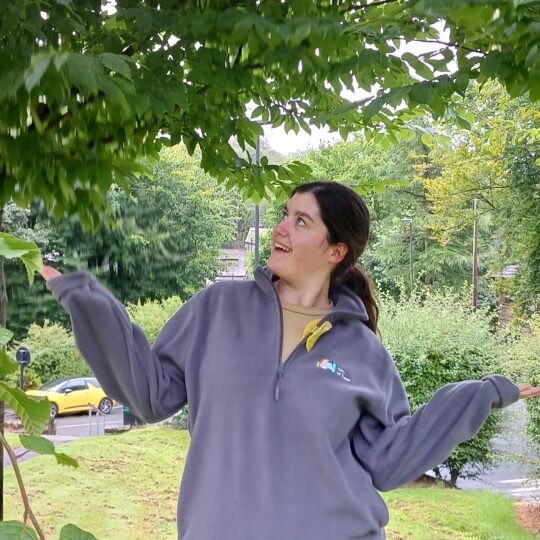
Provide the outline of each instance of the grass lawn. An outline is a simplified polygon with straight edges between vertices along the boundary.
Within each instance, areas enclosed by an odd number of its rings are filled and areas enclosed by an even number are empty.
[[[61,527],[69,521],[90,532],[101,540],[176,540],[176,508],[179,484],[189,443],[188,432],[164,427],[148,427],[123,434],[80,439],[60,446],[60,450],[78,459],[80,467],[76,469],[57,465],[52,457],[40,456],[21,463],[20,467],[27,486],[32,507],[48,539],[57,539]],[[536,538],[517,524],[511,500],[489,493],[468,492],[437,488],[404,488],[383,495],[389,504],[391,519],[387,530],[388,540],[431,540],[478,539],[523,540]],[[5,471],[5,520],[22,519],[22,505],[11,466]]]
[[[22,447],[19,437],[17,434],[9,432],[5,432],[4,435],[8,443],[12,449],[16,449],[17,448]]]

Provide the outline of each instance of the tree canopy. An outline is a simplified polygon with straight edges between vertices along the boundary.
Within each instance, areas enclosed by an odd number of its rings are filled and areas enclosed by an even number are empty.
[[[528,95],[533,101],[540,99],[540,4],[536,1],[495,1],[486,3],[432,0],[335,1],[290,0],[232,1],[118,0],[104,6],[100,0],[21,0],[0,5],[0,187],[0,205],[12,198],[23,207],[38,197],[54,215],[79,214],[84,225],[96,227],[106,205],[106,193],[113,181],[127,186],[126,177],[140,171],[139,157],[156,157],[160,146],[182,142],[191,152],[200,147],[202,167],[217,179],[239,187],[249,196],[257,198],[269,191],[281,196],[293,181],[304,179],[310,170],[296,161],[276,166],[263,159],[259,168],[248,155],[238,156],[230,143],[234,138],[241,147],[254,146],[264,123],[295,131],[326,125],[342,134],[362,130],[374,138],[393,141],[413,125],[416,117],[428,113],[438,118],[447,112],[458,122],[467,124],[455,97],[465,93],[470,80],[499,79],[512,95]]]

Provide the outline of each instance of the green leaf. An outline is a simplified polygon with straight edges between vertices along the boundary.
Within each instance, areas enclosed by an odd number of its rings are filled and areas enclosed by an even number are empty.
[[[31,451],[41,454],[45,454],[49,455],[54,454],[55,450],[54,444],[46,438],[39,436],[24,435],[20,435],[19,438],[24,447]]]
[[[5,347],[13,337],[13,333],[5,328],[1,327],[0,328],[0,347]]]
[[[374,98],[363,110],[363,115],[366,120],[370,120],[376,113],[378,113],[384,104],[384,100],[380,98]]]
[[[90,533],[83,530],[73,524],[67,524],[61,529],[59,540],[98,540],[95,536]]]
[[[3,381],[0,381],[0,399],[6,402],[20,419],[27,432],[33,435],[40,435],[43,431],[48,421],[50,413],[50,406],[48,400],[44,399],[37,400],[30,397],[20,390],[9,385]]]
[[[431,85],[427,83],[420,83],[413,86],[409,95],[412,100],[417,103],[427,104],[431,103],[432,99],[432,92]]]
[[[46,438],[40,436],[20,435],[19,437],[22,445],[29,450],[44,455],[52,455],[56,457],[58,463],[69,466],[78,467],[77,461],[64,453],[56,453],[54,444]]]
[[[422,143],[427,146],[429,146],[431,142],[431,136],[427,133],[423,133],[420,138]]]
[[[469,122],[465,119],[457,115],[456,114],[455,120],[457,125],[464,129],[470,130],[471,128],[471,126]]]
[[[416,72],[419,76],[430,81],[433,77],[433,73],[429,66],[424,63],[413,54],[409,52],[407,52],[402,55],[402,59],[408,63]]]
[[[96,59],[84,54],[76,53],[70,53],[66,63],[71,81],[72,84],[87,90],[94,94],[98,89],[96,76],[97,72],[95,61]]]
[[[254,26],[254,21],[250,16],[246,16],[239,19],[235,24],[231,32],[231,38],[236,42],[244,41],[246,36]]]
[[[126,57],[125,56],[111,53],[102,53],[99,57],[103,65],[110,70],[121,74],[129,78],[131,73],[129,64],[125,61]]]
[[[152,21],[153,17],[149,9],[140,9],[138,12],[136,17],[137,21],[137,26],[143,33],[147,33],[151,30],[152,26]]]
[[[6,233],[0,233],[0,257],[11,259],[19,257],[26,268],[30,284],[33,283],[35,272],[39,272],[43,266],[41,253],[35,243],[19,239]]]
[[[25,87],[29,93],[36,85],[38,85],[41,79],[48,68],[50,63],[50,56],[47,56],[38,61],[30,68],[28,73],[25,77]]]
[[[258,106],[252,111],[251,118],[257,118],[261,116],[265,111],[266,110],[264,106]]]
[[[19,364],[15,361],[9,357],[4,349],[0,349],[0,378],[4,378],[6,376],[16,372],[19,368]]]
[[[469,84],[469,79],[470,81],[469,75],[464,73],[459,73],[456,78],[455,80],[455,84],[457,92],[461,95],[464,96]]]
[[[67,60],[69,55],[68,53],[63,52],[55,55],[54,58],[53,63],[57,70],[60,70]]]
[[[16,521],[8,521],[6,522],[0,522],[0,537],[4,540],[38,540],[38,537],[35,531],[30,527],[25,526],[23,523]]]
[[[500,69],[502,61],[502,54],[498,51],[492,51],[483,59],[481,63],[480,68],[481,73],[489,77],[496,77]]]
[[[298,44],[303,40],[310,35],[311,31],[311,26],[308,22],[308,24],[302,24],[297,27],[293,32],[291,42]]]

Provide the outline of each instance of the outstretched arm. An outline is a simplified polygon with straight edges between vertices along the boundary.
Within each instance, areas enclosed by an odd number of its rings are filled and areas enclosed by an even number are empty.
[[[351,434],[351,441],[356,457],[370,473],[376,488],[383,491],[393,489],[410,482],[446,459],[457,445],[473,437],[480,429],[494,407],[505,407],[519,399],[540,396],[540,389],[526,384],[516,386],[503,376],[489,376],[480,381],[465,381],[446,385],[436,392],[428,403],[411,415],[403,386],[392,362],[392,372],[385,377],[377,391],[381,399],[370,404]]]
[[[194,301],[188,301],[167,323],[152,348],[139,326],[132,323],[123,305],[88,273],[84,271],[75,272],[64,275],[51,267],[45,265],[41,273],[47,281],[47,285],[70,314],[76,342],[81,353],[106,391],[114,398],[127,405],[142,419],[149,422],[162,420],[177,411],[186,401],[186,390],[184,376],[186,360],[190,354],[195,316]]]

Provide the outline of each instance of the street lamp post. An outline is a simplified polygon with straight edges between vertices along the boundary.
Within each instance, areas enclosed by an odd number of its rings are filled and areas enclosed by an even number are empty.
[[[19,347],[16,353],[16,359],[20,366],[20,389],[24,392],[24,369],[29,365],[31,357],[29,350],[25,347]]]
[[[260,222],[259,213],[259,206],[260,205],[256,204],[255,209],[255,269],[259,264],[260,255],[259,238],[259,220]],[[255,161],[258,168],[260,161],[260,137],[258,134],[256,144]]]
[[[412,217],[401,217],[401,222],[408,223],[409,229],[409,255],[410,277],[410,295],[412,295],[414,283],[413,270],[413,242],[412,229],[413,221]]]

